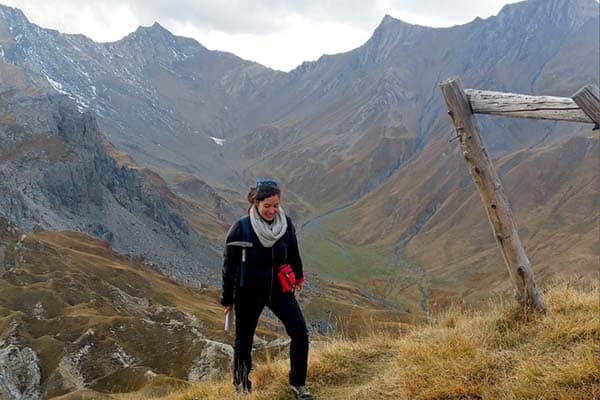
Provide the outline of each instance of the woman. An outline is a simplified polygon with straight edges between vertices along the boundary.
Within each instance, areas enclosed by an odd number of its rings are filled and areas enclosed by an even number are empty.
[[[276,182],[271,180],[260,180],[248,195],[250,206],[248,215],[237,221],[231,228],[227,236],[223,267],[223,284],[221,301],[226,313],[234,309],[236,321],[234,359],[234,384],[238,392],[247,394],[251,389],[251,383],[248,378],[251,368],[251,354],[253,338],[259,317],[266,304],[282,322],[291,339],[290,350],[290,365],[289,382],[298,399],[305,400],[312,400],[313,396],[305,386],[309,345],[306,324],[301,311],[294,295],[294,291],[301,291],[304,282],[302,265],[294,227],[291,220],[280,206],[280,190]],[[295,277],[283,277],[279,274],[280,266],[290,265]]]

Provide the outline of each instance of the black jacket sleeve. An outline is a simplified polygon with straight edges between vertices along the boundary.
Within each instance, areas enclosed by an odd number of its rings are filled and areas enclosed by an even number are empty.
[[[288,218],[289,241],[288,246],[288,260],[289,264],[291,264],[296,280],[300,281],[304,279],[303,272],[303,266],[299,251],[296,233],[295,228],[290,218]]]
[[[241,240],[241,229],[240,222],[238,221],[232,225],[228,233],[224,251],[224,255],[222,271],[222,290],[220,302],[224,306],[229,306],[234,304],[234,293],[237,275],[241,261],[241,248],[236,246],[228,246],[227,243]]]

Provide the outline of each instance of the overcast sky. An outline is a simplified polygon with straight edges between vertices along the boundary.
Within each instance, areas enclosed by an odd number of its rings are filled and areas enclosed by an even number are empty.
[[[175,34],[194,38],[209,49],[228,51],[248,60],[256,61],[271,68],[289,71],[304,61],[316,60],[320,55],[344,52],[360,46],[368,39],[383,17],[387,14],[410,23],[438,27],[467,23],[478,16],[484,18],[497,14],[503,5],[517,0],[341,0],[45,0],[0,0],[1,4],[21,8],[32,23],[68,33],[81,33],[97,41],[105,42],[118,40],[140,26],[150,26],[156,21]]]

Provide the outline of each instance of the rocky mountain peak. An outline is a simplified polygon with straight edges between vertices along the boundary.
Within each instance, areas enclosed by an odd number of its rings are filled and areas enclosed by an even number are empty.
[[[397,47],[414,43],[416,37],[420,35],[424,31],[432,29],[424,26],[414,25],[392,17],[387,14],[383,19],[370,38],[363,47],[365,51],[363,59],[365,63],[371,62],[378,63],[386,59],[389,54]]]
[[[33,25],[29,21],[23,12],[19,9],[6,6],[0,4],[0,39],[4,40],[20,34],[27,33]]]
[[[118,42],[125,42],[129,43],[133,42],[148,45],[168,44],[175,41],[175,36],[156,21],[152,26],[140,26],[133,32],[123,38]]]
[[[159,22],[155,21],[151,26],[139,26],[133,34],[136,35],[147,35],[151,36],[155,38],[160,37],[170,38],[175,36],[171,32],[161,25]]]
[[[404,22],[393,17],[388,14],[386,14],[380,23],[379,26],[396,23],[399,22]]]
[[[498,14],[498,18],[508,21],[512,21],[519,20],[528,25],[534,27],[540,24],[552,21],[555,25],[572,30],[576,30],[584,24],[589,18],[597,18],[599,14],[599,3],[595,0],[530,0],[517,3],[509,4],[505,5]]]
[[[30,23],[25,15],[20,9],[7,6],[0,4],[0,18],[7,20],[11,20],[17,22],[26,23]]]
[[[417,25],[395,18],[388,14],[386,14],[383,18],[378,26],[374,32],[373,37],[377,36],[376,35],[378,31],[384,34],[400,34],[405,33],[410,30],[421,27],[422,29],[422,26]]]
[[[116,43],[119,46],[125,46],[127,52],[133,51],[134,53],[147,55],[148,59],[163,60],[163,61],[175,59],[180,60],[198,52],[206,50],[206,48],[193,39],[177,36],[157,22],[155,22],[150,26],[140,26],[133,32]]]

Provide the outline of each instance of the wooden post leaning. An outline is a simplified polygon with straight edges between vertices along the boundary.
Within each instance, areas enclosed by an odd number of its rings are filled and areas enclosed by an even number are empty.
[[[518,234],[517,228],[513,220],[511,208],[501,182],[483,143],[477,123],[461,81],[457,76],[441,83],[440,87],[459,139],[461,149],[471,175],[482,199],[497,243],[500,248],[511,278],[516,288],[516,298],[519,304],[546,314],[546,309],[542,295],[535,282],[534,275]]]

